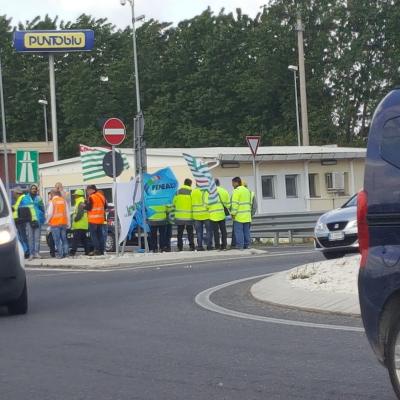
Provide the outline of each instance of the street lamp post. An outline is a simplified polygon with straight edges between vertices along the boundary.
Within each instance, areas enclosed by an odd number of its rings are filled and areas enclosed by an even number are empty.
[[[44,99],[42,99],[37,102],[42,105],[43,105],[44,120],[45,136],[46,143],[48,143],[48,134],[47,117],[47,109],[48,101]]]
[[[136,95],[137,115],[134,121],[134,130],[133,137],[135,160],[135,168],[136,172],[139,176],[142,196],[142,205],[141,209],[144,226],[146,226],[146,214],[144,198],[144,181],[143,176],[147,169],[146,154],[146,146],[143,135],[144,131],[144,124],[143,115],[141,107],[140,95],[138,64],[136,37],[136,22],[144,19],[143,14],[137,18],[135,17],[134,0],[120,0],[121,5],[125,6],[127,1],[129,2],[131,7],[132,25],[133,52],[134,64],[135,83]],[[147,236],[144,229],[144,236],[145,252],[149,251]],[[139,237],[139,247],[140,245],[140,234]]]
[[[297,136],[298,146],[301,146],[300,133],[299,113],[298,104],[297,84],[297,75],[298,67],[294,65],[289,65],[288,68],[289,70],[293,71],[294,75],[294,80],[295,98],[296,116],[297,132]]]
[[[6,189],[8,196],[10,195],[9,178],[8,158],[7,137],[6,131],[5,112],[4,98],[3,85],[2,68],[1,59],[0,57],[0,100],[2,124],[3,151],[4,151],[3,158],[4,156],[4,167],[5,183]]]

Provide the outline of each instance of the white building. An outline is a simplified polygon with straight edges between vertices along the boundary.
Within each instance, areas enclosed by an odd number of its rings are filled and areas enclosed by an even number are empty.
[[[220,178],[222,185],[231,191],[231,178],[238,176],[247,181],[248,187],[256,192],[259,206],[259,213],[270,213],[327,210],[338,206],[362,188],[366,150],[358,148],[342,148],[334,146],[284,146],[280,147],[259,147],[256,159],[256,180],[253,174],[253,157],[248,147],[208,148],[160,148],[147,150],[147,165],[150,173],[167,166],[173,169],[180,183],[191,174],[182,156],[184,152],[202,159],[210,165],[214,177]],[[89,183],[94,183],[100,188],[106,189],[107,196],[110,200],[112,179],[107,177],[83,183],[80,157],[40,165],[41,185],[44,193],[53,187],[56,182],[61,181],[67,189],[81,188]],[[117,181],[126,182],[132,178],[134,161],[132,149],[121,149],[127,155],[131,168],[123,172]]]

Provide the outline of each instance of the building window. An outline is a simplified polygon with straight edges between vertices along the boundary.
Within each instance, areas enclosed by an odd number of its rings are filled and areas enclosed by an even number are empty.
[[[319,182],[319,174],[313,173],[311,175],[310,173],[308,177],[309,181],[309,192],[310,198],[313,198],[320,197]]]
[[[275,197],[274,176],[263,176],[261,177],[262,181],[262,194],[263,198],[272,199],[276,198]]]
[[[331,172],[325,174],[325,178],[326,188],[328,192],[333,192],[344,193],[345,191],[345,174],[341,172]]]
[[[285,176],[286,192],[286,196],[289,198],[296,198],[298,197],[297,188],[297,175],[287,175]]]

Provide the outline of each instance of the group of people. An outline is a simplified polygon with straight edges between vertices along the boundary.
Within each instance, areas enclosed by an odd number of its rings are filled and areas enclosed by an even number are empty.
[[[201,188],[196,184],[196,188],[192,188],[192,180],[187,178],[174,197],[171,205],[167,204],[151,207],[153,212],[148,221],[150,228],[150,250],[154,252],[171,250],[171,240],[172,224],[177,224],[177,241],[178,251],[183,251],[183,234],[186,229],[190,250],[200,251],[217,249],[222,251],[227,249],[227,237],[226,220],[228,216],[232,216],[233,226],[231,248],[244,249],[250,247],[250,225],[257,206],[254,193],[250,191],[240,177],[235,177],[232,181],[233,190],[232,195],[220,185],[219,179],[215,179],[217,190],[217,198],[210,198],[208,191]],[[196,232],[197,246],[194,241],[194,231]]]
[[[93,185],[87,186],[85,200],[85,191],[81,189],[76,190],[72,193],[74,208],[71,216],[68,195],[61,183],[57,183],[53,189],[48,193],[48,206],[46,212],[42,200],[38,194],[38,185],[31,185],[29,192],[25,194],[21,188],[14,189],[13,217],[15,221],[19,239],[22,245],[27,259],[40,258],[39,250],[40,246],[40,234],[42,225],[46,222],[50,230],[49,239],[50,253],[52,257],[63,258],[75,255],[78,247],[82,242],[86,255],[91,256],[104,254],[106,235],[103,234],[107,228],[106,219],[107,202],[104,194]],[[67,236],[67,230],[70,226],[73,234],[72,245],[70,251]],[[87,236],[89,230],[91,240],[89,244]]]
[[[152,212],[147,221],[150,229],[149,236],[149,247],[152,252],[171,251],[172,224],[177,224],[177,241],[178,251],[183,251],[183,234],[186,229],[190,250],[200,251],[217,249],[224,250],[228,249],[227,240],[226,219],[230,216],[233,221],[231,248],[244,249],[250,247],[250,225],[257,206],[255,201],[254,194],[238,176],[232,179],[233,191],[231,195],[220,185],[220,181],[216,178],[217,197],[211,198],[208,191],[198,185],[192,189],[192,180],[187,178],[177,192],[171,204],[150,206]],[[49,192],[47,211],[39,194],[37,185],[31,185],[27,194],[20,188],[14,189],[13,215],[17,228],[19,238],[27,259],[39,258],[41,227],[46,221],[50,232],[48,239],[51,256],[59,258],[75,256],[78,246],[82,244],[86,255],[104,255],[107,234],[107,221],[106,214],[108,206],[104,193],[93,185],[87,185],[86,192],[80,188],[73,192],[73,209],[71,213],[69,196],[60,182]],[[73,236],[70,251],[67,236],[67,228],[71,228]],[[197,246],[194,241],[194,232],[196,232]],[[87,234],[88,230],[90,234],[90,242]]]

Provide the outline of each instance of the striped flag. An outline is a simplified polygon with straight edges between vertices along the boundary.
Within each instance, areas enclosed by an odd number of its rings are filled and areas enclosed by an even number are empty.
[[[214,204],[218,202],[218,194],[217,189],[214,178],[210,172],[209,168],[206,164],[192,156],[183,152],[183,156],[187,163],[190,169],[198,187],[202,190],[208,190],[209,194],[209,204]]]
[[[80,152],[82,167],[83,180],[87,181],[104,177],[106,175],[103,169],[103,160],[105,155],[112,150],[102,147],[91,147],[80,144]],[[129,164],[127,158],[125,154],[121,154],[123,159],[124,165],[124,169],[129,169]]]

